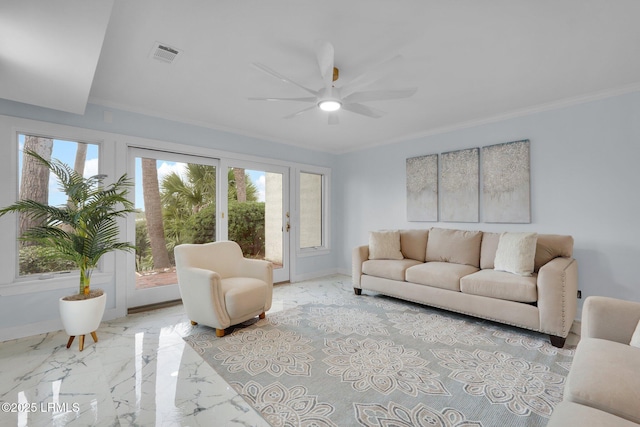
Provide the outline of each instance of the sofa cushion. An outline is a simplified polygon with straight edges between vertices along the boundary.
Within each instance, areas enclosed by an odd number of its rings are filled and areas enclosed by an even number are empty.
[[[583,337],[578,345],[564,391],[564,399],[576,403],[592,407],[612,414],[636,423],[640,423],[640,373],[640,349],[616,342],[600,339]]]
[[[406,279],[408,282],[457,291],[460,291],[460,279],[467,275],[477,272],[478,268],[467,265],[444,262],[429,262],[411,267],[406,272]]]
[[[505,300],[528,303],[537,301],[537,285],[536,287],[537,275],[527,277],[490,269],[485,269],[469,275],[465,276],[460,279],[460,289],[463,293],[483,296]]]
[[[378,231],[376,232],[370,232],[369,237],[369,259],[394,259],[396,260],[404,258],[400,249],[400,231]]]
[[[415,229],[417,230],[401,230],[400,235],[401,251],[404,257],[416,260],[421,262],[425,261],[427,242],[429,230],[427,229],[421,230]]]
[[[547,427],[565,427],[569,426],[592,427],[614,426],[619,427],[637,427],[637,424],[631,422],[608,413],[586,406],[567,401],[562,401],[554,409]]]
[[[362,263],[362,272],[368,275],[400,281],[405,281],[405,272],[408,268],[422,263],[418,261],[410,259],[405,259],[401,260],[369,260]]]
[[[476,267],[480,266],[480,250],[482,235],[482,231],[472,231],[432,228],[429,233],[426,252],[426,261],[446,262],[458,264],[463,264]]]
[[[537,233],[520,233],[506,232],[501,234],[494,262],[494,270],[503,271],[523,276],[531,276],[534,269],[534,262],[536,247]]]
[[[573,250],[574,240],[572,236],[564,235],[538,234],[535,259],[534,271],[538,271],[541,267],[553,259],[560,257],[573,257]]]
[[[500,233],[487,232],[483,232],[481,245],[480,266],[481,269],[494,269],[494,262],[497,249],[500,237]]]

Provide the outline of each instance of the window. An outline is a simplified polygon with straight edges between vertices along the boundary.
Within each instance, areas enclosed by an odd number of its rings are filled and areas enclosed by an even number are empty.
[[[59,191],[59,186],[54,176],[50,175],[49,170],[32,157],[23,155],[26,150],[37,152],[44,159],[57,159],[65,163],[85,176],[90,176],[98,174],[99,164],[99,145],[93,144],[61,140],[50,137],[18,134],[19,152],[18,178],[19,186],[19,199],[29,199],[56,206],[66,204],[65,194]],[[37,274],[55,273],[75,269],[74,265],[48,256],[44,248],[29,242],[18,242],[17,246],[18,252],[19,276],[27,276]],[[25,230],[37,225],[36,221],[23,215],[19,215],[18,222],[18,236],[22,235]]]
[[[308,172],[299,172],[299,222],[300,226],[299,237],[299,248],[303,250],[308,249],[327,248],[327,241],[326,237],[327,233],[326,218],[327,207],[326,186],[326,175],[322,173]]]

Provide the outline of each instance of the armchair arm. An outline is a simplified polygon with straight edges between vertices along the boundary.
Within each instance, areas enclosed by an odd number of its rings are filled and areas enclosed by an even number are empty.
[[[576,259],[571,258],[559,257],[552,260],[540,268],[537,279],[538,301],[538,306],[540,318],[540,327],[542,332],[561,337],[566,337],[569,333],[571,327],[576,316],[577,308],[578,272]]]
[[[640,303],[612,298],[599,296],[589,296],[585,301],[583,308],[582,317],[581,334],[583,337],[604,339],[621,343],[628,344],[640,319]]]
[[[362,267],[362,263],[368,259],[369,255],[369,248],[367,244],[363,246],[355,247],[352,251],[352,283],[354,288],[360,288],[361,284]]]
[[[240,276],[256,278],[266,282],[268,287],[267,297],[265,304],[264,311],[268,311],[271,307],[272,303],[273,277],[273,265],[270,261],[253,259],[243,258],[239,264],[239,274]]]
[[[226,311],[224,301],[224,297],[221,286],[221,279],[219,274],[213,271],[200,268],[190,267],[181,267],[178,271],[178,281],[181,295],[186,313],[190,320],[220,329],[224,329],[230,325],[230,318]]]

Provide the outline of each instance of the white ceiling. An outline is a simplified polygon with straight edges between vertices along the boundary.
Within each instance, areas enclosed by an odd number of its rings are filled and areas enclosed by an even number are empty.
[[[101,50],[85,42],[100,38],[100,26],[70,6],[79,0],[36,1],[42,5],[69,5],[41,13],[14,5],[22,2],[0,0],[0,40],[10,33],[10,43],[21,48],[22,56],[41,57],[41,46],[63,46],[87,59],[62,84],[66,96],[44,90],[53,84],[52,71],[47,71],[48,80],[39,80],[35,73],[8,74],[13,82],[0,85],[0,97],[71,111],[79,104],[86,103],[86,79],[92,80],[88,102],[215,128],[324,151],[339,153],[450,129],[617,94],[640,90],[640,2],[636,0],[439,0],[277,0],[214,1],[210,0],[115,0]],[[341,110],[339,125],[328,125],[325,113],[317,110],[289,119],[282,118],[309,104],[248,101],[249,97],[297,97],[309,94],[255,69],[250,63],[259,62],[314,90],[323,87],[313,49],[315,40],[327,39],[335,46],[335,64],[341,71],[336,87],[398,53],[405,58],[396,72],[371,85],[369,89],[395,89],[416,86],[419,90],[412,98],[366,103],[388,113],[382,118],[372,119]],[[149,58],[155,42],[165,43],[182,51],[172,65]],[[43,88],[41,99],[7,96],[10,87]],[[83,35],[69,45],[69,20],[80,21],[75,29]],[[109,15],[100,1],[87,2],[98,16]],[[48,58],[50,66],[70,65],[71,58]],[[0,45],[0,65],[6,65],[3,41]],[[94,73],[89,65],[96,54],[100,56]],[[5,15],[6,9],[19,11]]]

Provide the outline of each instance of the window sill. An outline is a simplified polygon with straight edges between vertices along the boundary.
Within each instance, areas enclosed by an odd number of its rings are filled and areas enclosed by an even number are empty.
[[[42,292],[45,291],[52,291],[73,288],[78,288],[79,284],[79,273],[58,273],[46,278],[19,280],[0,287],[0,297]],[[112,280],[113,274],[109,273],[100,273],[96,272],[91,277],[91,286],[97,286],[105,284]]]

